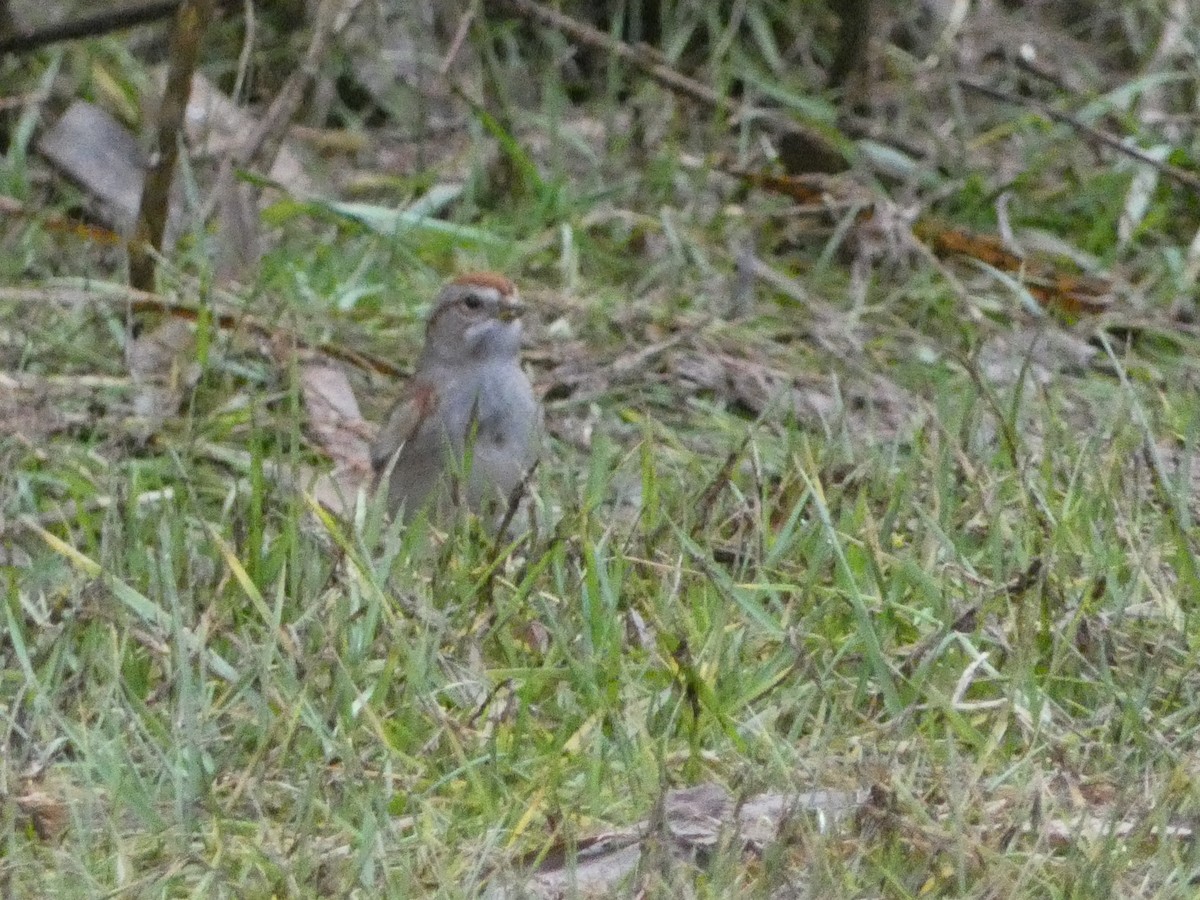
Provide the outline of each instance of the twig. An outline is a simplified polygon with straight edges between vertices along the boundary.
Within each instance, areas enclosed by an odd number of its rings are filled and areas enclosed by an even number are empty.
[[[836,54],[827,76],[827,84],[831,87],[843,87],[852,73],[860,74],[859,81],[864,87],[869,78],[867,71],[871,23],[871,0],[842,0],[841,3],[831,5],[839,19],[838,45]]]
[[[214,10],[216,0],[185,0],[177,9],[170,42],[169,65],[159,116],[155,147],[145,179],[138,214],[135,241],[130,245],[130,285],[136,289],[149,290],[154,286],[155,259],[161,250],[170,199],[170,191],[180,144],[182,128],[202,36]]]
[[[1067,125],[1095,142],[1153,168],[1166,177],[1200,195],[1200,176],[1155,158],[1136,147],[1126,143],[1120,138],[1059,110],[1033,99],[1016,95],[964,76],[958,76],[957,83],[962,87],[999,101],[1025,107],[1057,123]]]
[[[665,87],[712,109],[739,105],[734,101],[723,97],[706,84],[688,77],[665,64],[645,50],[640,50],[595,28],[532,0],[491,0],[491,5],[503,8],[522,17],[539,22],[561,32],[579,43],[606,51],[626,61]]]
[[[30,530],[31,526],[50,527],[57,525],[68,525],[83,513],[88,513],[110,509],[119,499],[111,495],[97,495],[82,501],[67,500],[46,511],[9,520],[0,519],[0,537],[19,531]],[[175,495],[174,488],[168,488],[144,492],[130,499],[134,505],[139,506],[172,501]]]
[[[299,110],[310,84],[315,80],[330,43],[345,27],[361,0],[322,0],[318,8],[312,36],[302,62],[290,75],[246,143],[237,149],[233,158],[236,165],[245,166],[258,161],[266,171],[270,168],[292,120]]]
[[[13,17],[9,0],[0,0],[0,38],[6,39],[18,33]]]
[[[23,54],[55,43],[84,38],[98,37],[116,31],[158,21],[171,17],[181,5],[182,0],[154,0],[140,5],[104,11],[25,32],[8,35],[0,39],[0,53]],[[239,6],[242,0],[222,0],[217,4],[223,8]]]
[[[406,374],[402,369],[383,359],[328,342],[311,342],[278,326],[264,322],[238,310],[218,307],[203,311],[197,307],[169,300],[158,294],[131,289],[110,293],[91,292],[73,288],[0,288],[0,302],[40,305],[52,304],[68,307],[78,307],[98,303],[108,304],[136,314],[151,312],[164,313],[194,322],[210,310],[213,323],[223,329],[243,328],[271,341],[289,341],[299,348],[313,350],[361,369],[397,378]]]
[[[501,543],[519,508],[521,500],[527,491],[530,482],[541,460],[536,458],[509,495],[506,510],[496,534],[496,538],[492,548],[491,559],[493,563],[499,558]]]
[[[747,105],[718,93],[708,85],[684,75],[665,63],[662,58],[646,48],[636,48],[595,28],[532,0],[485,0],[485,4],[555,29],[581,44],[602,50],[625,61],[666,88],[712,110],[730,109],[734,121],[745,120],[755,111]],[[756,113],[756,118],[766,118],[787,131],[802,137],[807,146],[815,149],[823,156],[844,160],[842,152],[822,135],[779,113],[768,112],[765,116]]]
[[[475,16],[474,8],[467,10],[461,17],[450,46],[439,68],[439,73],[444,76],[448,73],[469,32]]]

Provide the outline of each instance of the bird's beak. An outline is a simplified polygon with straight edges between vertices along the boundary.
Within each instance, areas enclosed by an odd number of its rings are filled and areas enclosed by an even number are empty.
[[[503,299],[497,311],[497,316],[501,321],[508,322],[513,321],[520,318],[525,311],[525,306],[518,297],[513,296]]]

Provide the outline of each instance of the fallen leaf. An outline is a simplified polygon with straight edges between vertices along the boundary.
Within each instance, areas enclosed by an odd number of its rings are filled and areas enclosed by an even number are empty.
[[[688,349],[671,355],[668,365],[670,371],[693,390],[710,392],[728,404],[739,407],[755,416],[767,416],[775,420],[793,417],[798,421],[828,427],[844,420],[854,424],[858,434],[875,434],[881,439],[890,438],[915,421],[917,409],[904,392],[881,375],[872,379],[821,373],[790,373],[763,361],[744,358],[712,350],[707,352]]]
[[[337,464],[348,469],[371,470],[369,448],[374,435],[374,428],[363,419],[349,380],[341,369],[323,360],[319,359],[302,364],[300,375],[301,391],[308,419],[309,428],[321,449]]]
[[[343,519],[352,518],[360,490],[370,492],[372,485],[372,471],[357,468],[338,467],[330,472],[319,474],[312,478],[310,492],[321,506]]]
[[[311,478],[311,495],[324,507],[342,518],[352,515],[360,490],[367,491],[371,489],[373,474],[369,453],[370,443],[374,437],[375,427],[363,419],[351,384],[341,369],[322,357],[314,356],[301,365],[300,376],[301,393],[307,417],[308,430],[318,446],[335,464],[332,471]]]
[[[185,126],[189,142],[196,152],[205,156],[226,159],[239,150],[258,124],[258,116],[251,110],[240,106],[201,74],[194,74],[185,117]],[[267,174],[269,179],[281,185],[286,185],[292,196],[307,196],[318,192],[318,185],[312,178],[302,156],[292,141],[285,139]],[[160,73],[160,78],[166,74],[164,68]]]
[[[132,235],[139,208],[146,166],[146,157],[135,135],[105,110],[86,101],[75,100],[57,121],[38,138],[37,147],[41,154],[99,204],[98,214],[109,224],[125,236]]]
[[[44,841],[57,841],[64,833],[68,824],[69,812],[67,805],[62,799],[40,789],[31,789],[16,798],[16,805],[20,812],[28,818],[39,838]]]
[[[1021,327],[995,335],[985,342],[978,354],[979,371],[987,380],[1004,385],[1014,385],[1021,377],[1029,377],[1035,384],[1046,385],[1059,373],[1082,374],[1088,370],[1099,349],[1052,323],[1047,327]]]

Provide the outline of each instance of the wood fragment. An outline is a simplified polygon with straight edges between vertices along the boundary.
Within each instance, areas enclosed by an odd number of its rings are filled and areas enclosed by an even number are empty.
[[[170,43],[168,72],[161,105],[155,143],[143,189],[136,227],[136,239],[129,250],[130,283],[135,289],[152,290],[155,278],[155,259],[161,250],[169,205],[170,193],[192,81],[205,28],[213,16],[216,0],[185,0],[177,9]]]

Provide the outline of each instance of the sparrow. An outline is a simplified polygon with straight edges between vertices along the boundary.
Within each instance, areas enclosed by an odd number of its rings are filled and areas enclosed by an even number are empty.
[[[536,459],[543,413],[520,363],[521,319],[524,308],[512,280],[492,272],[464,274],[444,286],[436,299],[426,326],[425,343],[412,377],[388,415],[370,450],[377,484],[386,479],[388,511],[408,522],[424,508],[440,522],[463,505],[494,528],[506,511],[510,497]]]

